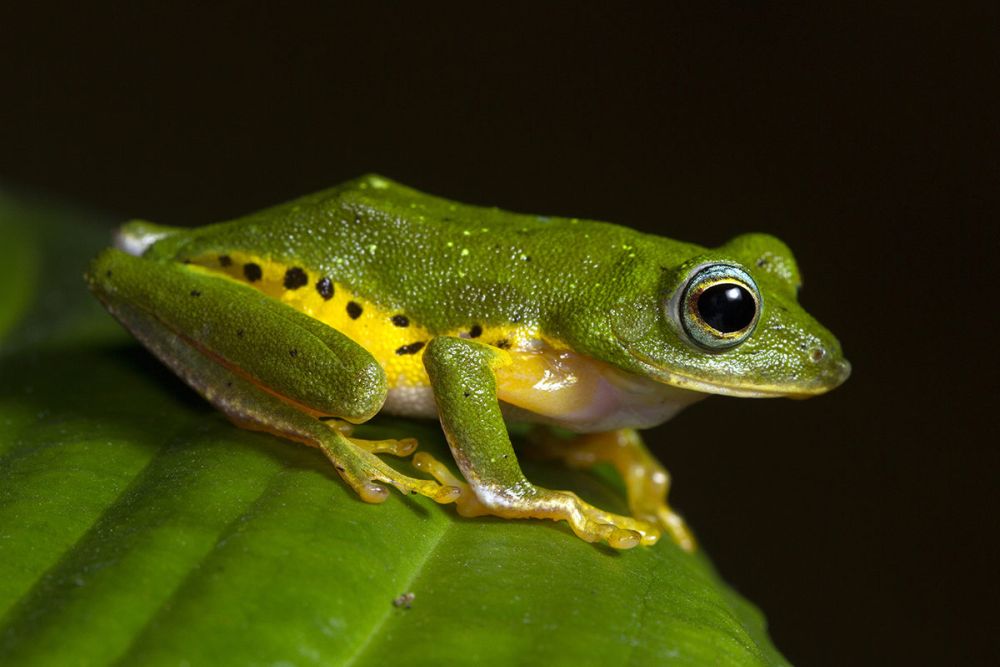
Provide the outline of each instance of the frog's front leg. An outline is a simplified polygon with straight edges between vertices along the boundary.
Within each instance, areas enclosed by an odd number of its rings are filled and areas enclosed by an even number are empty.
[[[424,363],[431,380],[441,422],[454,457],[468,483],[457,503],[459,512],[465,516],[492,515],[508,518],[537,518],[567,521],[578,536],[589,542],[603,540],[617,548],[630,548],[640,544],[654,544],[660,532],[653,524],[603,511],[585,502],[571,492],[547,490],[534,485],[525,478],[516,459],[499,407],[494,369],[511,361],[506,352],[474,341],[451,337],[437,337],[430,342],[424,354]],[[445,486],[458,484],[445,467],[428,456],[419,454],[413,460],[419,468],[435,475]]]
[[[672,510],[666,500],[670,484],[670,475],[645,446],[639,434],[633,429],[622,429],[598,433],[584,434],[568,438],[560,437],[546,427],[539,427],[531,432],[530,439],[535,447],[532,451],[546,457],[560,459],[571,467],[588,468],[598,463],[610,463],[624,480],[630,509],[635,517],[659,525],[668,532],[676,543],[688,552],[696,548],[695,539],[681,516]]]
[[[443,503],[456,501],[460,489],[403,475],[375,455],[385,452],[408,456],[417,444],[412,440],[365,441],[349,437],[349,429],[333,421],[323,422],[323,417],[336,417],[356,424],[365,421],[380,409],[386,395],[385,373],[367,351],[337,331],[249,287],[180,264],[149,261],[109,249],[95,260],[88,277],[92,289],[108,308],[145,345],[184,380],[241,427],[269,432],[322,449],[340,475],[367,502],[381,502],[388,496],[387,484],[405,493],[418,493]]]

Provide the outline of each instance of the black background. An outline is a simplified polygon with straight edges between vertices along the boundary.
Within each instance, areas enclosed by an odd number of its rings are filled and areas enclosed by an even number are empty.
[[[477,7],[412,3],[311,11],[218,1],[198,10],[172,2],[113,8],[19,4],[0,16],[0,178],[10,187],[41,191],[113,213],[174,224],[200,224],[242,214],[371,171],[449,198],[525,211],[604,219],[710,246],[746,230],[771,231],[791,244],[805,273],[804,305],[839,336],[855,369],[851,381],[828,396],[805,402],[710,399],[647,436],[676,479],[673,495],[725,578],[766,611],[777,646],[796,664],[975,664],[997,656],[997,615],[979,611],[996,600],[997,361],[996,213],[989,202],[997,188],[996,7],[958,11],[900,6],[861,11],[753,3],[636,8],[574,4]]]

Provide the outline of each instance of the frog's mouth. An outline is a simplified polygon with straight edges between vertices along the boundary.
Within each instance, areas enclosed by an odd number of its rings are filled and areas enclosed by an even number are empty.
[[[764,398],[784,397],[795,398],[806,398],[826,393],[843,383],[850,374],[850,364],[845,360],[839,360],[828,367],[827,371],[808,382],[779,384],[729,382],[705,379],[683,374],[666,368],[631,347],[625,346],[631,357],[641,364],[651,377],[659,382],[687,390],[735,397]]]

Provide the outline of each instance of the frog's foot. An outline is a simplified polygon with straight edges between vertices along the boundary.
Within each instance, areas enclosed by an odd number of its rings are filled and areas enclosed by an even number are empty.
[[[461,488],[456,485],[440,484],[436,481],[409,477],[393,468],[376,456],[376,452],[388,452],[399,455],[403,452],[412,452],[417,442],[412,439],[376,441],[360,441],[356,439],[343,438],[336,447],[323,443],[321,447],[331,461],[340,475],[358,494],[365,502],[382,503],[388,496],[387,484],[393,486],[404,494],[420,494],[442,504],[456,502],[462,494]]]
[[[345,436],[339,428],[327,429],[301,414],[291,414],[304,427],[300,432],[281,428],[252,419],[228,416],[233,423],[243,428],[271,433],[280,437],[301,442],[320,449],[333,464],[338,473],[366,503],[382,503],[388,498],[389,492],[387,486],[393,486],[405,495],[416,493],[428,497],[441,504],[455,502],[462,492],[458,487],[441,485],[437,481],[410,477],[398,471],[380,459],[376,454],[385,453],[406,456],[413,452],[418,442],[411,438],[370,441]]]
[[[548,458],[555,458],[563,461],[571,467],[588,468],[597,463],[606,462],[613,465],[625,482],[630,510],[637,519],[657,525],[669,534],[680,547],[689,552],[696,548],[695,539],[681,516],[674,512],[666,501],[670,483],[670,475],[645,447],[637,432],[631,428],[601,433],[586,434],[567,439],[559,437],[547,429],[538,429],[532,432],[531,439],[535,448],[533,452]]]
[[[661,535],[659,529],[652,523],[603,511],[587,503],[571,492],[546,490],[523,481],[515,488],[496,493],[484,492],[482,498],[476,494],[471,486],[455,477],[445,465],[425,452],[414,455],[413,463],[416,468],[431,475],[443,485],[461,489],[455,505],[460,515],[469,517],[489,515],[505,518],[531,518],[567,521],[576,535],[588,542],[604,541],[616,549],[629,549],[640,544],[653,545]]]

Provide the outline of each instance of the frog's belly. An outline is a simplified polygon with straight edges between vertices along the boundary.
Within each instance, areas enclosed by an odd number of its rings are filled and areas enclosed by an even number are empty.
[[[432,389],[428,386],[397,386],[389,389],[381,411],[389,414],[408,417],[431,418],[437,418],[437,411]]]
[[[624,428],[642,429],[654,427],[665,422],[689,405],[704,398],[706,394],[684,390],[660,384],[653,386],[644,380],[641,387],[623,386],[619,383],[609,381],[600,383],[589,392],[578,396],[578,400],[554,402],[551,406],[543,398],[528,408],[511,403],[500,403],[505,418],[510,421],[548,424],[579,433],[589,433],[609,431]]]
[[[533,376],[530,370],[516,366],[500,373],[498,389],[503,416],[509,421],[550,424],[580,433],[608,431],[623,428],[648,428],[667,421],[685,407],[703,398],[706,394],[681,389],[599,367],[586,362],[571,363],[575,372],[564,382],[553,381],[550,365],[544,379],[529,385]],[[412,417],[437,418],[437,408],[430,385],[390,387],[382,411],[394,415]]]

